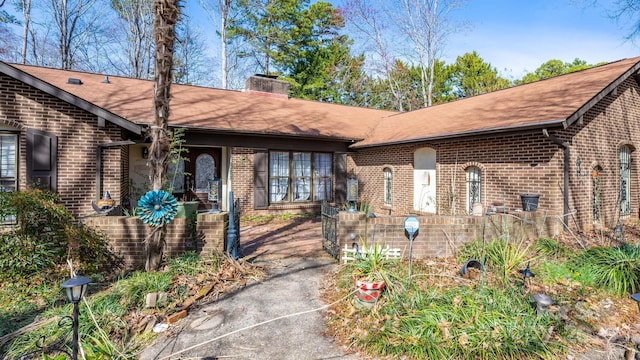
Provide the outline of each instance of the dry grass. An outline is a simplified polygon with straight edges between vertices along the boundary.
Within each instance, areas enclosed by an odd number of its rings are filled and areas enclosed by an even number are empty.
[[[526,298],[532,298],[535,293],[547,293],[554,301],[548,312],[557,319],[562,328],[550,329],[549,338],[554,339],[564,348],[564,352],[578,358],[593,359],[622,356],[625,349],[633,349],[640,338],[640,313],[637,303],[630,299],[628,295],[619,297],[599,289],[587,286],[568,278],[562,278],[552,282],[539,275],[528,280],[527,287],[523,286],[522,278],[517,271],[511,274],[507,284],[488,269],[484,274],[475,269],[471,269],[466,277],[462,278],[459,273],[462,263],[453,257],[426,261],[415,261],[413,265],[413,282],[423,291],[445,291],[449,289],[473,286],[508,286],[515,289]],[[383,315],[376,306],[372,311],[358,309],[355,305],[355,301],[338,303],[327,311],[328,334],[336,339],[337,343],[359,353],[364,357],[379,358],[380,354],[371,350],[376,344],[366,342],[371,340],[372,330],[388,324],[388,315]],[[327,276],[322,296],[325,302],[330,303],[346,295],[353,286],[349,281],[346,267],[340,267],[336,273]],[[577,251],[581,250],[583,245],[588,247],[617,245],[617,240],[606,234],[593,234],[591,235],[578,235],[578,239],[569,235],[563,236],[557,240],[572,250]],[[640,230],[634,225],[625,225],[625,241],[629,243],[640,243]],[[384,297],[377,307],[387,306]],[[388,358],[394,358],[397,353]]]

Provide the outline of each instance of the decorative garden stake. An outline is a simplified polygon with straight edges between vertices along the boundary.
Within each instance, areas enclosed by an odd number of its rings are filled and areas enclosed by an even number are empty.
[[[411,284],[412,268],[412,246],[414,238],[418,235],[419,231],[419,222],[416,217],[410,216],[405,219],[404,224],[405,234],[409,241],[409,285]]]
[[[530,269],[530,262],[528,262],[527,265],[528,266],[524,269],[519,270],[519,271],[523,276],[523,284],[526,288],[527,286],[527,282],[526,282],[528,278],[535,277],[535,275]]]
[[[161,226],[167,224],[172,221],[177,213],[178,203],[174,196],[171,194],[162,190],[154,190],[146,193],[138,202],[138,210],[140,214],[140,219],[146,224],[153,226]]]

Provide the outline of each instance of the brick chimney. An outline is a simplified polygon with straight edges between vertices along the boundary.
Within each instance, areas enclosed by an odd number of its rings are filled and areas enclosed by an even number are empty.
[[[259,74],[255,74],[247,79],[245,87],[245,91],[251,95],[262,96],[277,98],[288,99],[288,95],[289,83],[277,79],[277,76]]]

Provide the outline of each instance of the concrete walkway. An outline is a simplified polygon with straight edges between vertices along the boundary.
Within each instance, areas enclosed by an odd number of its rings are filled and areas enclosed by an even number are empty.
[[[311,311],[325,306],[319,299],[323,276],[338,264],[322,252],[311,251],[322,247],[316,241],[310,241],[304,236],[293,236],[304,232],[291,229],[319,229],[319,222],[310,221],[304,224],[286,224],[280,232],[274,232],[275,228],[255,230],[252,239],[245,233],[244,244],[255,244],[253,250],[245,252],[245,257],[253,257],[269,266],[267,278],[262,281],[249,284],[244,288],[213,303],[202,307],[172,326],[173,336],[160,335],[156,342],[141,354],[140,359],[221,359],[225,358],[244,359],[359,359],[356,355],[336,346],[325,334],[323,311]],[[261,237],[261,243],[250,242]],[[192,349],[184,352],[179,351],[192,347]],[[314,237],[319,241],[320,233]]]

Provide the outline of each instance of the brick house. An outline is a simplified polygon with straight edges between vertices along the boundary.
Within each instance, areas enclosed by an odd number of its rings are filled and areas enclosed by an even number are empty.
[[[573,227],[583,230],[613,226],[620,220],[637,220],[640,198],[636,147],[640,146],[640,91],[639,80],[640,58],[633,58],[562,76],[405,113],[350,107],[288,98],[285,82],[258,76],[248,79],[245,92],[181,85],[172,85],[171,127],[184,128],[188,161],[176,165],[177,181],[173,182],[175,194],[206,202],[206,180],[214,176],[222,179],[224,195],[230,190],[242,201],[243,214],[319,211],[320,200],[344,203],[347,177],[354,175],[359,179],[360,200],[371,204],[378,215],[434,214],[461,215],[503,207],[512,212],[521,209],[520,194],[539,194],[539,209]],[[23,188],[29,183],[40,183],[59,192],[64,202],[77,215],[92,213],[90,203],[107,190],[119,203],[136,196],[145,186],[145,129],[152,120],[152,81],[30,66],[0,63],[0,180],[7,189]]]

